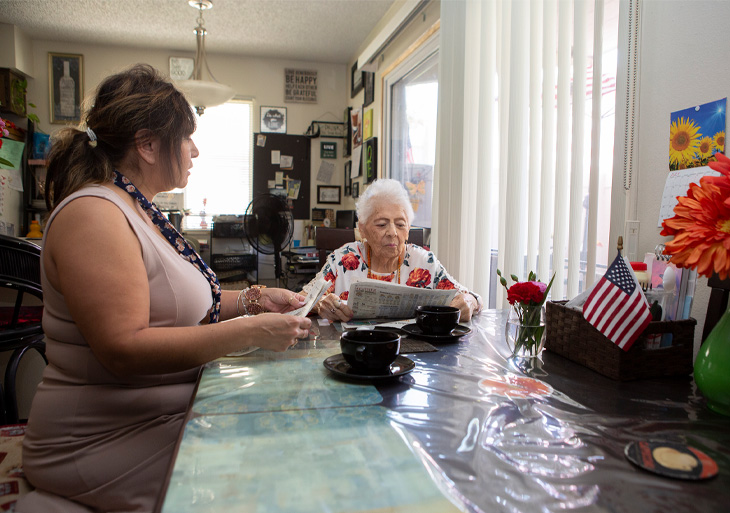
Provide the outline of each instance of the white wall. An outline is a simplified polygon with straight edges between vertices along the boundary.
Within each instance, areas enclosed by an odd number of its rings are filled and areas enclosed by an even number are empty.
[[[382,139],[383,131],[383,116],[382,107],[385,103],[383,97],[383,72],[391,69],[394,64],[408,54],[413,44],[424,34],[440,21],[440,1],[432,0],[423,11],[417,14],[388,45],[379,57],[375,59],[375,90],[374,101],[369,107],[373,107],[373,136],[379,138],[378,149],[378,177],[383,177],[384,168],[383,157],[384,152]],[[371,33],[366,41],[362,43],[356,55],[352,57],[352,63],[382,29],[388,17],[402,6],[396,2],[384,16],[382,20]],[[359,92],[354,98],[350,98],[350,91],[349,68],[348,69],[348,82],[347,105],[354,108],[362,108],[364,97],[364,90]],[[364,193],[364,177],[359,177],[356,181],[360,182],[360,194]],[[350,208],[355,208],[353,200]]]
[[[231,86],[239,96],[254,98],[254,131],[259,131],[259,106],[279,106],[287,108],[287,133],[292,134],[304,134],[313,120],[341,121],[347,98],[346,91],[347,74],[345,65],[208,54],[208,62],[217,80]],[[169,73],[169,57],[195,57],[192,53],[109,46],[87,46],[75,43],[44,41],[33,41],[33,79],[29,80],[27,99],[38,106],[36,112],[41,120],[40,128],[49,133],[63,125],[49,124],[48,52],[83,54],[84,76],[84,92],[87,97],[92,94],[99,82],[107,76],[138,62],[148,63],[164,73]],[[284,68],[318,70],[318,104],[284,103]],[[313,140],[312,145],[312,169],[316,171],[319,167],[319,140]],[[333,185],[343,185],[343,173],[336,173]],[[316,200],[316,182],[311,181],[310,199]],[[344,165],[344,159],[338,159],[336,164],[338,169]],[[316,201],[311,201],[311,207],[317,207]]]
[[[668,157],[670,113],[676,111],[730,96],[730,70],[725,55],[730,47],[730,2],[723,0],[643,0],[641,8],[641,57],[639,81],[640,87],[638,111],[637,169],[638,185],[638,218],[640,222],[639,249],[641,254],[652,252],[656,244],[669,239],[660,236],[657,226],[662,190],[668,171]],[[695,336],[695,353],[699,345],[709,294],[705,279],[700,279],[691,315],[698,320]]]

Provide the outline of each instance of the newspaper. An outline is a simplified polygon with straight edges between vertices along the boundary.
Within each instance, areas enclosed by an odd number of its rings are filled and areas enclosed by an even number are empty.
[[[353,319],[386,318],[398,318],[403,319],[413,317],[417,306],[424,305],[433,305],[444,306],[449,305],[458,290],[426,289],[407,286],[376,280],[364,280],[351,283],[347,303],[353,311]]]
[[[286,313],[287,315],[302,316],[307,316],[313,307],[321,298],[326,292],[331,284],[330,282],[321,277],[313,284],[304,306],[297,309]]]

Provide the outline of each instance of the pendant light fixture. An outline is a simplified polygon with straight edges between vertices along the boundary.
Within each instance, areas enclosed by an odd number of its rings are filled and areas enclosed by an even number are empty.
[[[178,81],[177,86],[184,94],[189,103],[195,108],[198,115],[202,115],[205,108],[222,104],[234,97],[234,89],[217,81],[210,70],[206,57],[205,44],[205,36],[207,32],[204,26],[203,11],[213,7],[212,0],[189,0],[187,4],[199,10],[198,24],[195,30],[197,45],[197,50],[192,78],[193,79]],[[206,80],[203,78],[205,69]]]

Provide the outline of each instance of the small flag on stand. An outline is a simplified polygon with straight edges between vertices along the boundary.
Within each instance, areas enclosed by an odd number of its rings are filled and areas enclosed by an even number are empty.
[[[624,350],[628,351],[634,342],[648,325],[652,318],[649,306],[634,277],[621,254],[619,249],[617,257],[610,266],[606,273],[596,285],[583,306],[583,315],[588,322],[610,340]]]

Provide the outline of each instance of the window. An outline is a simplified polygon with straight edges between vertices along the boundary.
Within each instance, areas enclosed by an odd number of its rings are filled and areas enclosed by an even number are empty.
[[[197,130],[193,135],[193,139],[200,153],[194,161],[187,187],[183,190],[185,209],[190,212],[185,218],[184,229],[209,229],[214,215],[243,215],[251,199],[252,167],[252,133],[251,102],[234,101],[219,106],[206,108],[203,116],[197,116]]]
[[[431,228],[433,183],[435,159],[438,97],[438,35],[434,35],[426,42],[390,72],[386,71],[384,88],[386,92],[385,121],[385,175],[402,182],[408,191],[415,214],[413,226]]]
[[[489,298],[489,306],[505,307],[504,291],[495,276],[496,267],[523,280],[533,270],[545,283],[554,275],[551,299],[573,298],[603,274],[611,249],[608,237],[613,160],[619,6],[619,0],[573,2],[441,2],[440,48],[441,66],[439,89],[439,144],[435,211],[431,244],[446,267],[462,283]]]

